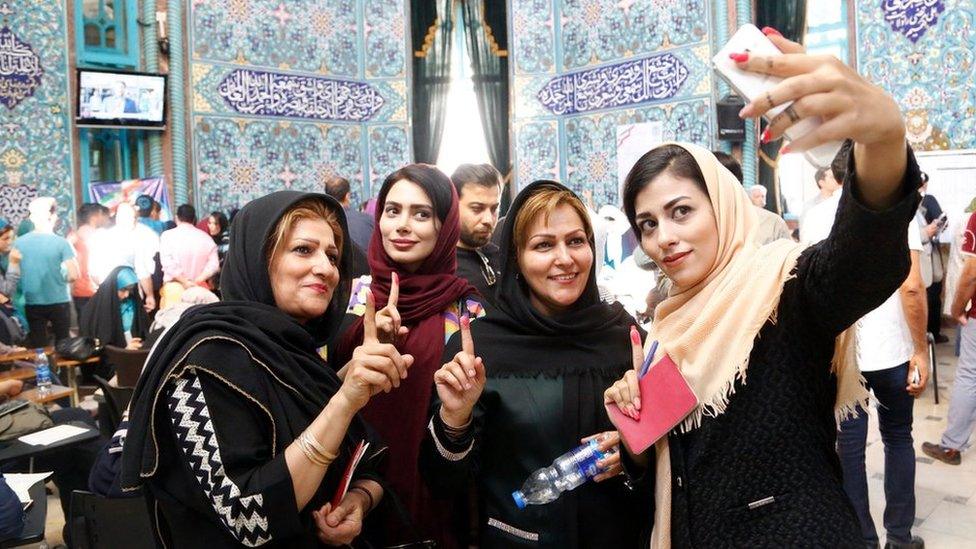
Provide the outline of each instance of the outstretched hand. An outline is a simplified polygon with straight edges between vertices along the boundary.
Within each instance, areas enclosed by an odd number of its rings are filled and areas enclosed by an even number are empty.
[[[441,402],[441,419],[451,427],[461,427],[470,420],[472,410],[484,388],[486,380],[485,368],[482,359],[475,354],[475,349],[470,327],[470,319],[466,314],[460,320],[462,350],[455,355],[452,361],[444,364],[434,375],[436,389]]]
[[[391,276],[391,283],[390,292],[386,306],[379,310],[375,316],[375,325],[379,342],[395,344],[409,333],[409,328],[401,325],[401,318],[397,308],[399,293],[399,275],[394,271]]]

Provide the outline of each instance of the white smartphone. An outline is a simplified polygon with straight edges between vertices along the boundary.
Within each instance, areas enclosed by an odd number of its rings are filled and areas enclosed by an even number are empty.
[[[918,369],[916,368],[913,372],[911,382],[912,385],[918,385],[920,382],[920,374]]]
[[[737,93],[749,102],[764,95],[767,91],[780,83],[783,79],[779,77],[740,70],[728,54],[747,52],[764,56],[778,56],[783,54],[755,25],[747,24],[739,28],[729,41],[712,59],[713,66],[717,73],[723,77]],[[820,145],[805,152],[806,158],[815,166],[829,166],[842,145],[842,141],[833,141]],[[800,120],[784,132],[786,139],[792,141],[816,129],[823,121],[818,117],[809,117]],[[764,116],[769,121],[788,108],[793,101],[780,105],[768,111]]]

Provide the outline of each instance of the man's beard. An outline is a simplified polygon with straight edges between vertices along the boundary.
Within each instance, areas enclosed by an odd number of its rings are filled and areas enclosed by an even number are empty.
[[[462,244],[470,248],[480,248],[488,243],[491,237],[491,232],[486,233],[483,237],[481,234],[467,231],[463,226],[460,232],[460,240]]]

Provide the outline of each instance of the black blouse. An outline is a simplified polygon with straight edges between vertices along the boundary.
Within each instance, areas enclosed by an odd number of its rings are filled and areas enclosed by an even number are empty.
[[[905,235],[920,200],[918,192],[919,168],[910,150],[899,203],[881,213],[868,209],[859,198],[852,158],[833,229],[828,238],[804,251],[798,261],[793,278],[785,284],[778,310],[778,323],[767,322],[756,338],[750,357],[746,383],[737,382],[725,413],[715,418],[706,417],[699,429],[683,434],[672,432],[669,436],[672,473],[671,535],[673,547],[795,547],[799,546],[864,547],[855,513],[842,487],[841,469],[835,447],[837,429],[834,414],[837,378],[829,371],[836,336],[895,292],[907,275],[911,261]],[[652,471],[640,479],[646,490],[653,490]],[[626,468],[633,473],[633,463],[625,459]],[[651,530],[647,523],[644,548]]]

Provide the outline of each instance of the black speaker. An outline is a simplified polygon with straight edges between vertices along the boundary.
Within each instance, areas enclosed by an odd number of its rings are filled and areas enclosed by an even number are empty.
[[[738,96],[733,94],[726,96],[718,101],[716,105],[717,115],[718,139],[721,141],[744,142],[745,138],[745,121],[738,116],[739,111],[745,106],[744,100]]]

